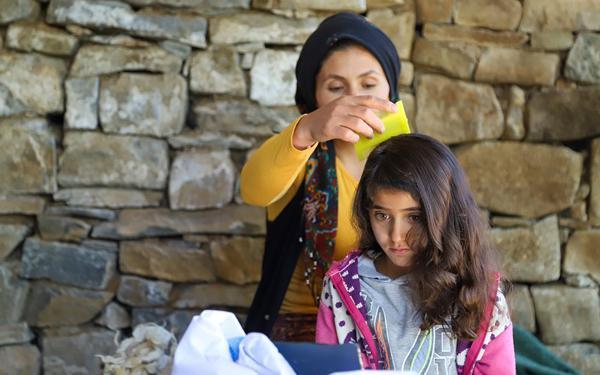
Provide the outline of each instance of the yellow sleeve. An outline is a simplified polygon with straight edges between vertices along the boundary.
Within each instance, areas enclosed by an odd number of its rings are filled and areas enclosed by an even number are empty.
[[[301,117],[299,117],[282,132],[273,136],[263,143],[249,158],[241,171],[240,182],[241,197],[247,204],[264,207],[271,206],[285,196],[291,198],[295,192],[291,192],[291,188],[297,189],[299,185],[300,175],[303,175],[306,162],[315,149],[316,144],[305,150],[298,150],[293,146],[292,139],[295,129]]]

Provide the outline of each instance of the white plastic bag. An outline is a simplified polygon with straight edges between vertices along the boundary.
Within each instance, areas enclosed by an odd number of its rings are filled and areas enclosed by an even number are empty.
[[[172,375],[227,375],[231,374],[250,375],[258,375],[255,371],[246,368],[233,362],[227,340],[246,335],[233,313],[229,312],[206,310],[198,316],[194,316],[179,344],[175,353]]]
[[[261,375],[295,375],[294,371],[288,363],[268,337],[261,333],[250,333],[239,343],[239,356],[237,363],[252,369]]]
[[[267,336],[260,333],[251,333],[247,336],[233,313],[213,310],[205,310],[198,316],[194,316],[179,344],[175,353],[172,375],[227,375],[231,374],[242,375],[295,375],[294,371]]]

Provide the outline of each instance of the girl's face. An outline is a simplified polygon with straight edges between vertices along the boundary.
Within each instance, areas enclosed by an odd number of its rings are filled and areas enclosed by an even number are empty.
[[[316,78],[316,97],[317,107],[320,107],[344,95],[371,95],[388,100],[390,89],[384,71],[376,58],[364,48],[359,46],[350,46],[334,52],[325,60]]]
[[[371,227],[377,242],[383,250],[386,256],[380,256],[375,263],[378,271],[391,278],[396,278],[409,272],[413,263],[415,249],[411,249],[406,241],[407,234],[412,228],[421,224],[421,207],[410,194],[404,191],[392,189],[377,189],[372,199],[373,204],[369,212]]]

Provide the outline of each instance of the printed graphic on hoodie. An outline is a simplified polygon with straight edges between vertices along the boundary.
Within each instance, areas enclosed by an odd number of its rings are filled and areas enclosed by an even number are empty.
[[[384,307],[378,304],[366,293],[361,293],[366,303],[368,321],[379,347],[380,367],[385,369],[411,371],[417,374],[456,374],[455,352],[456,341],[449,338],[442,326],[435,326],[426,332],[419,329],[420,322],[411,322],[419,324],[411,324],[410,319],[407,325],[401,326],[408,321],[402,320],[394,326],[386,313]]]

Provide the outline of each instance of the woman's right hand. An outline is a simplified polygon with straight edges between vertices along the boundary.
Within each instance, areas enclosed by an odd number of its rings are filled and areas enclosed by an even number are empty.
[[[380,133],[384,131],[384,127],[380,118],[376,115],[375,111],[397,112],[396,106],[388,100],[368,95],[361,96],[343,96],[305,115],[297,125],[293,137],[293,146],[302,151],[317,142],[324,142],[334,139],[338,139],[351,143],[356,143],[360,136],[372,138],[375,130]]]

